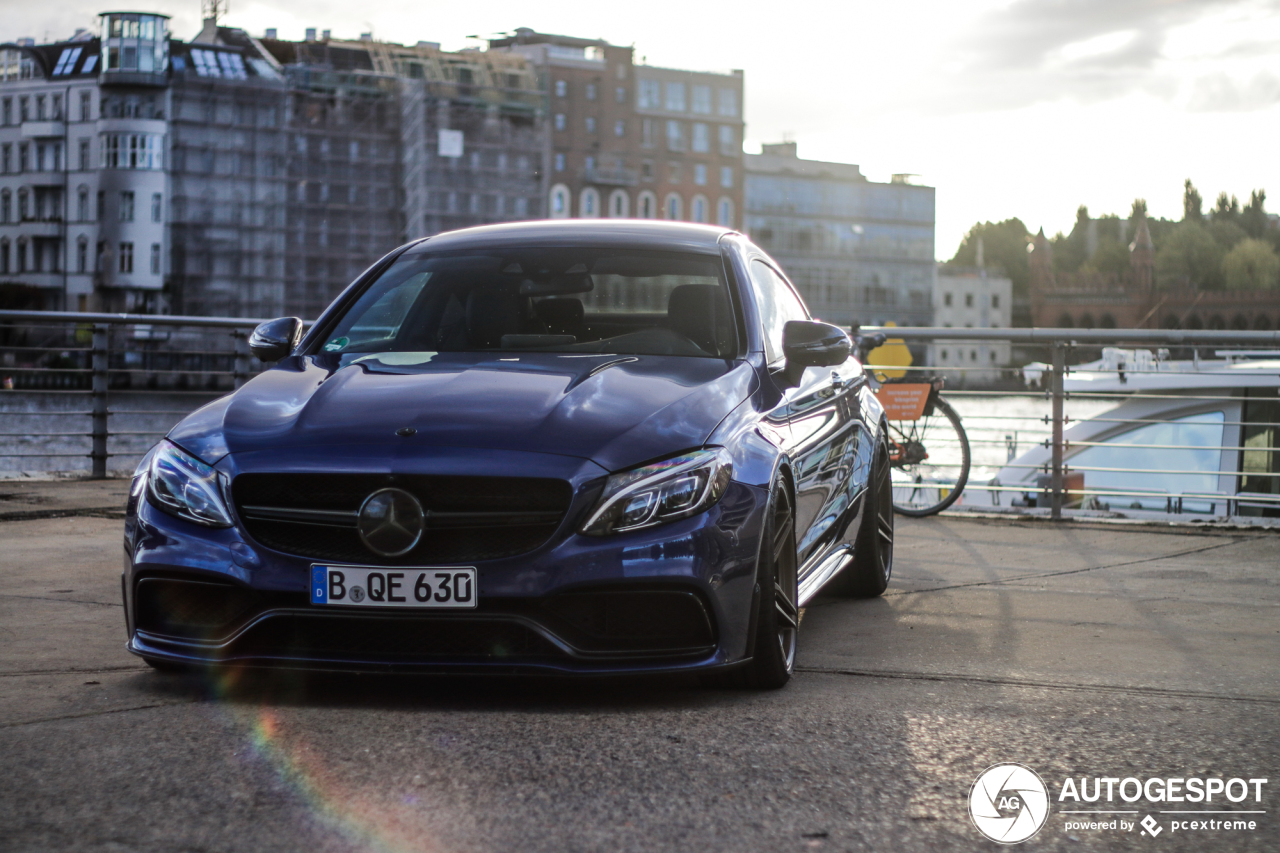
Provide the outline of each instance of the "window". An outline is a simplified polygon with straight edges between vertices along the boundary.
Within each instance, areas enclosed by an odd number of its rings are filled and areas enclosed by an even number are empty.
[[[554,156],[554,169],[558,172],[562,172],[565,170],[566,158],[564,153],[556,153]]]
[[[566,128],[566,116],[562,113],[557,113],[554,118],[554,126],[556,131],[564,131]]]
[[[679,184],[682,179],[682,164],[678,161],[668,161],[668,182],[674,184]]]
[[[19,173],[28,171],[28,159],[29,147],[28,143],[19,143],[18,148],[18,169]]]
[[[682,218],[682,199],[677,193],[670,193],[666,198],[664,206],[664,210],[665,218],[669,220],[678,220]]]
[[[18,200],[17,211],[19,221],[23,221],[28,219],[30,215],[29,206],[29,192],[24,188],[20,188],[18,192]]]
[[[79,162],[78,166],[80,171],[88,171],[90,168],[90,141],[88,138],[79,140]]]
[[[190,55],[197,75],[203,77],[238,79],[248,79],[243,59],[238,53],[192,49]],[[127,54],[124,59],[127,66],[128,60]]]
[[[100,222],[104,221],[105,217],[105,192],[99,191],[97,194],[96,203],[96,219]]]
[[[150,270],[152,275],[159,275],[161,271],[161,254],[162,248],[160,243],[154,243],[151,245],[150,264]]]
[[[720,169],[720,185],[724,188],[731,188],[734,184],[733,168],[729,166],[722,166]]]
[[[625,120],[621,119],[615,120],[614,131],[615,137],[621,137],[625,136]]]
[[[717,223],[722,226],[727,227],[734,227],[733,202],[727,198],[721,198],[717,207]]]
[[[702,114],[712,114],[712,92],[710,86],[700,85],[693,85],[691,92],[691,106],[692,112]]]
[[[718,115],[726,117],[736,117],[738,114],[738,100],[737,91],[733,89],[720,89],[718,101]]]
[[[943,300],[944,306],[949,307],[953,306],[953,294],[949,293],[944,293]]]
[[[656,215],[656,198],[652,192],[644,191],[639,195],[638,202],[638,214],[640,218],[647,219],[653,219]]]
[[[710,149],[710,138],[708,125],[701,123],[693,123],[692,146],[692,151],[700,153],[708,153]]]
[[[627,194],[624,190],[615,190],[610,194],[609,201],[608,215],[613,218],[624,218],[629,216],[629,198]]]
[[[665,104],[665,109],[669,111],[678,111],[682,112],[686,110],[685,91],[685,85],[680,82],[667,82],[665,89],[666,93]]]
[[[80,91],[79,97],[80,113],[79,117],[81,121],[89,121],[91,118],[91,94],[89,90]]]
[[[8,125],[12,123],[12,98],[4,98],[2,104],[0,116],[3,120],[3,125]]]
[[[597,86],[593,83],[588,83],[585,88],[585,95],[587,100],[595,101],[597,97]]]
[[[130,222],[134,221],[134,193],[131,191],[124,191],[120,193],[120,201],[118,209],[118,217],[120,222]]]
[[[625,103],[627,98],[627,92],[625,87],[618,86],[615,90],[615,102],[619,104]],[[620,70],[621,66],[619,66]]]
[[[569,189],[561,183],[552,188],[550,195],[550,218],[566,218],[570,215],[569,202]]]
[[[642,120],[642,134],[641,145],[647,147],[651,147],[655,145],[654,120],[646,118]]]
[[[968,292],[965,296],[965,307],[973,307],[974,303],[973,294]]]
[[[23,238],[19,238],[16,245],[16,262],[17,272],[21,273],[27,271],[27,241]]]
[[[0,241],[0,273],[10,273],[10,244],[6,238]]]
[[[29,98],[25,96],[19,97],[19,120],[23,122],[30,120],[30,109]]]
[[[52,76],[63,76],[71,73],[83,50],[82,46],[72,48],[64,48],[60,55]]]
[[[81,186],[78,191],[77,206],[78,221],[86,222],[90,220],[89,195],[87,188]]]
[[[680,121],[672,120],[666,121],[667,131],[667,146],[669,150],[677,151],[685,149],[684,143],[683,126]]]
[[[991,308],[1000,308],[1000,298],[998,294],[993,294],[991,297]]]
[[[0,224],[9,223],[12,213],[11,209],[12,199],[11,193],[8,189],[4,189],[0,194]]]
[[[707,168],[705,164],[698,163],[694,167],[694,183],[700,186],[705,186],[707,182]]]
[[[585,128],[587,133],[592,134],[596,133],[596,118],[591,116],[585,117]]]
[[[12,145],[7,143],[0,147],[0,173],[10,173],[12,164],[11,161]]]
[[[88,241],[83,235],[77,240],[76,261],[76,271],[80,273],[88,272],[87,267]]]
[[[133,243],[129,242],[121,242],[119,245],[119,266],[118,268],[120,273],[133,273]]]
[[[158,223],[163,220],[163,215],[162,194],[156,193],[152,195],[151,212],[151,221]]]
[[[1242,475],[1239,491],[1244,492],[1270,494],[1280,493],[1280,477],[1274,476],[1280,473],[1280,451],[1272,449],[1280,446],[1280,404],[1273,390],[1257,389],[1248,392],[1243,406],[1242,445],[1240,471]],[[1241,514],[1261,514],[1259,509],[1243,507]]]
[[[692,221],[699,223],[706,223],[708,220],[708,202],[705,196],[699,195],[694,197],[692,204]]]
[[[661,90],[659,81],[650,79],[640,79],[638,83],[637,102],[639,109],[660,109],[660,94]]]
[[[811,319],[802,302],[793,292],[781,275],[760,260],[753,260],[750,268],[751,280],[762,322],[767,363],[771,365],[783,359],[782,343],[784,326],[787,321]]]
[[[1166,509],[1166,496],[1217,490],[1224,425],[1223,411],[1210,411],[1187,416],[1164,423],[1146,425],[1103,440],[1102,444],[1086,448],[1069,457],[1067,464],[1074,471],[1084,473],[1085,488],[1137,492],[1152,491],[1151,497],[1127,495],[1100,498],[1126,507],[1138,509]],[[1191,500],[1183,501],[1183,512],[1210,512],[1210,502]],[[1110,468],[1147,469],[1146,474],[1101,470]]]
[[[733,127],[726,125],[720,125],[718,130],[720,150],[722,154],[729,155],[734,155],[738,153],[735,138],[736,135]]]
[[[55,121],[59,121],[63,119],[62,108],[62,98],[61,94],[54,94],[52,97],[52,117]]]
[[[46,99],[44,95],[37,95],[35,99],[36,109],[36,119],[39,121],[43,121],[47,119],[46,110]]]
[[[102,135],[101,168],[140,170],[158,170],[162,168],[162,136],[154,134],[111,133]]]
[[[582,191],[580,199],[580,206],[579,215],[584,218],[597,218],[600,214],[599,192],[596,189],[589,187]]]
[[[558,97],[567,97],[567,82],[564,80],[557,80],[555,83],[555,95]]]

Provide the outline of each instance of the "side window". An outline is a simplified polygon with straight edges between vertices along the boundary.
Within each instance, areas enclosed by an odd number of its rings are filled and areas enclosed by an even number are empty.
[[[810,316],[802,303],[782,277],[763,261],[753,260],[750,267],[751,279],[762,321],[767,362],[771,365],[783,359],[782,341],[783,329],[786,322],[794,320],[809,320]]]

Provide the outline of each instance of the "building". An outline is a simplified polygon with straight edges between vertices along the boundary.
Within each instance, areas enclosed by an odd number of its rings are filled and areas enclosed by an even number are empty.
[[[1129,269],[1122,275],[1098,272],[1064,273],[1053,269],[1052,246],[1041,230],[1032,241],[1030,299],[1033,325],[1054,327],[1272,330],[1280,327],[1280,298],[1274,290],[1203,290],[1187,284],[1157,289],[1155,253],[1146,219],[1141,219],[1134,230],[1134,240],[1129,246]]]
[[[931,325],[949,328],[1000,328],[1010,326],[1013,301],[1011,280],[1004,276],[990,275],[984,267],[969,268],[938,264],[933,293],[934,318]],[[1006,342],[990,342],[939,340],[928,344],[927,364],[954,369],[943,374],[954,384],[969,383],[988,383],[1000,378],[1000,368],[1010,364],[1011,346]]]
[[[626,217],[676,219],[740,227],[742,204],[743,72],[725,74],[661,68],[635,64],[633,48],[611,45],[605,41],[544,34],[522,27],[512,36],[490,40],[490,51],[525,56],[537,69],[547,95],[550,126],[547,147],[548,217]]]
[[[745,228],[752,238],[781,263],[815,314],[832,323],[878,325],[890,320],[902,325],[926,325],[931,322],[934,266],[935,189],[911,183],[908,175],[897,175],[890,184],[868,181],[856,165],[799,159],[795,142],[765,145],[761,155],[745,155]]]

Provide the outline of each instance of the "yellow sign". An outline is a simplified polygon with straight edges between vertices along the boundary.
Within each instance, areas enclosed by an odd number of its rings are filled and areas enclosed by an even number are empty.
[[[870,351],[867,360],[868,364],[876,366],[907,367],[913,364],[912,356],[903,339],[899,338],[889,338],[884,345]],[[876,373],[887,378],[900,378],[906,374],[907,370],[887,369],[876,369]],[[886,323],[886,327],[896,327],[896,322],[891,321]]]

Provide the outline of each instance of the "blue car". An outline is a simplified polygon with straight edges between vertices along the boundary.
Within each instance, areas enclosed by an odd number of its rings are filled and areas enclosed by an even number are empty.
[[[271,367],[236,391],[185,417],[149,454],[134,477],[127,511],[123,587],[130,651],[160,669],[221,665],[416,672],[513,672],[590,675],[700,671],[746,687],[779,688],[793,673],[802,608],[817,592],[879,596],[892,568],[893,520],[884,415],[842,329],[814,320],[776,263],[741,234],[727,229],[680,223],[616,220],[519,223],[454,231],[411,243],[386,256],[343,293],[307,331],[296,317],[264,322],[251,337],[253,352]]]

